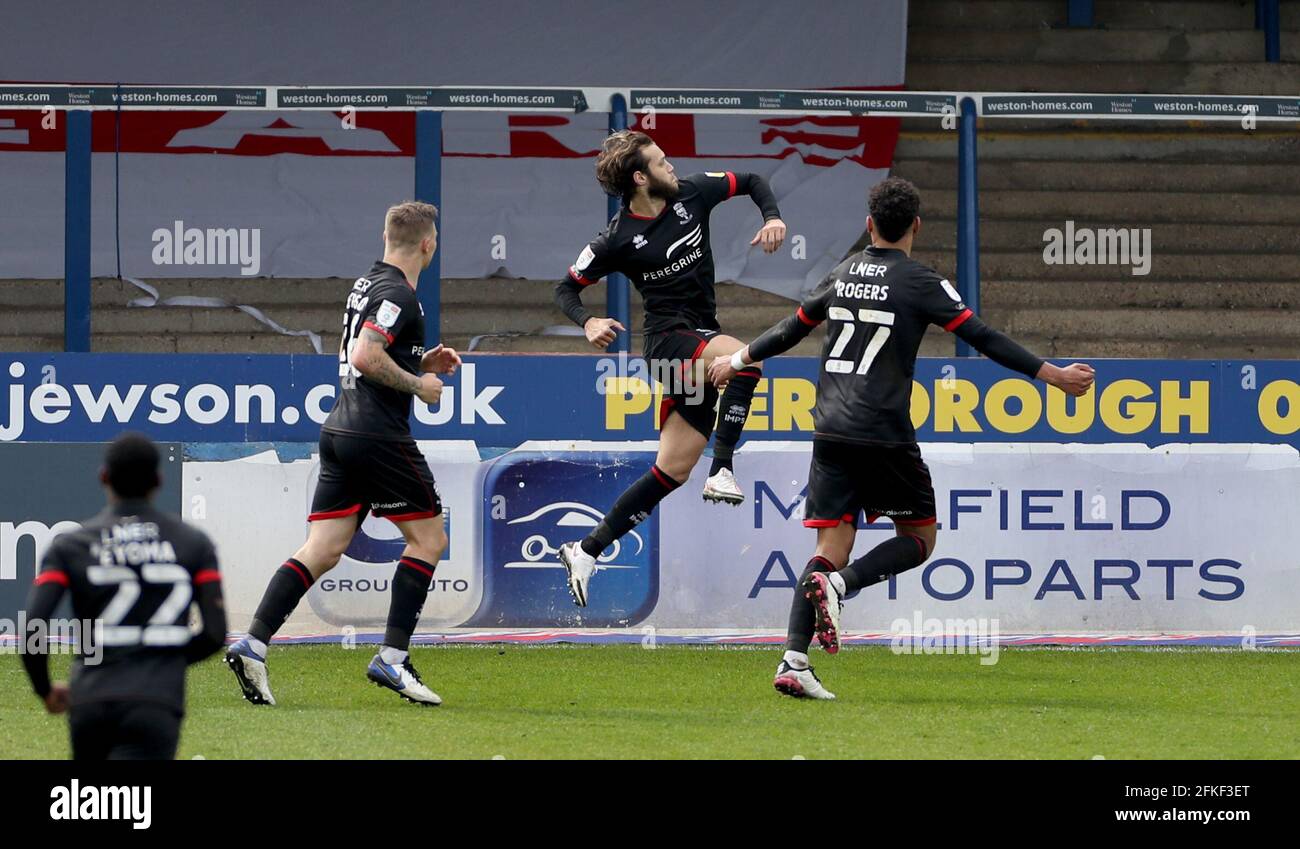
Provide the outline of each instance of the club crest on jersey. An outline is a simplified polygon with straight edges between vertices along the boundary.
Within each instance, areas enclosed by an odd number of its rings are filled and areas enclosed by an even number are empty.
[[[376,314],[376,324],[386,330],[391,329],[400,315],[401,308],[389,300],[384,300],[381,304]]]
[[[647,244],[647,241],[642,234],[636,234],[632,241],[635,248],[639,249],[643,247]]]
[[[673,208],[680,220],[682,224],[688,223],[692,220],[692,216],[685,208],[683,203],[679,201],[680,202],[675,203]]]

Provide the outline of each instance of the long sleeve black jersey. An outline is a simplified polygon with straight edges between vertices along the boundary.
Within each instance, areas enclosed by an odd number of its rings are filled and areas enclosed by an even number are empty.
[[[65,594],[71,597],[72,614],[77,621],[92,623],[93,631],[81,635],[82,642],[72,668],[70,687],[74,705],[102,701],[152,701],[183,711],[186,665],[211,655],[223,645],[227,627],[215,547],[204,533],[140,500],[112,505],[74,531],[57,536],[44,555],[27,607],[28,635],[24,664],[37,695],[44,697],[50,690],[47,653],[49,621]],[[191,605],[197,605],[202,627],[194,634],[190,626]]]
[[[624,272],[643,297],[646,314],[644,332],[649,335],[680,327],[717,330],[714,266],[710,243],[709,219],[712,208],[738,194],[749,194],[767,221],[781,216],[774,197],[765,180],[757,175],[731,172],[708,172],[680,178],[678,197],[653,218],[639,217],[625,207],[612,219],[606,231],[587,244],[568,271],[568,275],[556,285],[555,300],[569,318],[581,327],[593,316],[582,304],[579,292],[613,272]]]
[[[929,324],[957,334],[999,364],[1034,378],[1044,362],[1002,334],[988,327],[967,307],[949,281],[900,250],[870,247],[837,265],[803,302],[796,313],[768,330],[748,346],[751,361],[760,361],[787,351],[823,322],[830,322],[822,356],[814,418],[816,436],[837,441],[894,444],[916,442],[910,415],[912,383],[919,347]]]

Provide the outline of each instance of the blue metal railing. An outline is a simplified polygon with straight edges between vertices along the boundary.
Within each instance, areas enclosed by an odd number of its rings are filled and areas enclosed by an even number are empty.
[[[958,114],[958,251],[956,275],[959,293],[972,310],[979,311],[980,297],[977,120],[981,114],[997,117],[1057,117],[1063,114],[1059,108],[1017,106],[1017,98],[1028,95],[984,94],[969,92],[931,92],[899,94],[925,103],[918,107],[906,101],[898,113],[950,119],[955,108]],[[90,350],[91,306],[91,110],[107,106],[61,103],[66,135],[65,182],[65,351],[78,352]],[[421,106],[415,110],[414,197],[441,206],[442,111]],[[1294,98],[1184,95],[1162,95],[1166,98],[1183,101],[1206,120],[1237,120],[1237,105],[1266,121],[1294,122]],[[420,277],[419,298],[426,317],[426,345],[440,341],[440,250]],[[1143,116],[1165,117],[1147,103],[1146,111],[1136,112],[1138,97],[1120,104],[1111,96],[1077,94],[1062,97],[1092,99],[1085,117],[1146,120]],[[610,274],[607,289],[609,315],[630,328],[630,293],[627,278]],[[613,132],[628,126],[629,101],[622,92],[610,94],[608,127]],[[629,349],[630,333],[618,333],[610,351],[623,353]],[[958,340],[958,356],[971,356],[970,348]],[[607,211],[612,215],[618,209],[619,199],[610,199]],[[1232,113],[1222,111],[1227,101],[1235,102]],[[1276,3],[1272,3],[1274,22],[1276,26]]]
[[[628,330],[616,334],[616,338],[607,348],[610,353],[628,352],[630,348],[630,300],[629,281],[625,275],[615,272],[606,277],[608,316],[614,318]],[[628,125],[627,105],[623,95],[617,93],[612,96],[608,127],[610,133],[626,129]],[[619,211],[621,200],[610,195],[607,199],[607,215],[610,219]]]
[[[1090,28],[1094,26],[1094,5],[1093,0],[1069,0],[1067,18],[1068,26],[1073,27]]]
[[[415,199],[433,204],[438,207],[441,219],[443,211],[441,202],[442,112],[422,110],[416,112]],[[440,259],[441,247],[435,252],[430,266],[420,274],[417,294],[424,313],[426,347],[436,346],[440,340],[440,310],[441,292]],[[439,233],[444,232],[440,219]]]
[[[91,260],[91,167],[92,112],[85,110],[70,110],[65,115],[66,148],[65,159],[64,334],[64,350],[70,352],[90,352],[91,306],[90,276]]]
[[[975,101],[968,97],[960,102],[958,157],[958,207],[957,280],[958,290],[968,308],[977,313],[980,309],[978,182],[977,177],[977,111]],[[959,337],[956,340],[956,355],[960,357],[979,356],[969,344]]]
[[[1272,63],[1280,62],[1280,0],[1256,0],[1255,9],[1255,28],[1264,30],[1265,40],[1265,60]]]

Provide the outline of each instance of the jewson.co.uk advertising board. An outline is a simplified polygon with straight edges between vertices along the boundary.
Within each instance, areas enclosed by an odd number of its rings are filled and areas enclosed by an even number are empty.
[[[1215,361],[1096,360],[1097,388],[1078,401],[980,359],[923,359],[917,363],[911,413],[921,441],[1002,442],[1128,442],[1155,445],[1171,442],[1300,443],[1300,363],[1289,361]],[[337,389],[337,363],[334,357],[311,355],[188,355],[53,354],[0,357],[0,374],[8,381],[0,411],[0,441],[103,441],[126,428],[142,430],[161,440],[188,442],[314,442]],[[435,407],[415,402],[413,424],[416,439],[471,440],[481,447],[513,447],[527,440],[599,439],[636,440],[656,438],[657,388],[643,359],[591,356],[469,355]],[[818,361],[801,356],[767,363],[744,435],[750,440],[803,438],[811,433]]]

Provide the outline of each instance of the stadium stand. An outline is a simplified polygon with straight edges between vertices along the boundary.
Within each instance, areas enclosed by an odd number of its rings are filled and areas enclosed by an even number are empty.
[[[1263,124],[1250,132],[1232,123],[1036,121],[981,121],[979,152],[983,314],[1046,356],[1176,357],[1291,356],[1300,344],[1300,323],[1285,311],[1300,304],[1300,214],[1291,201],[1300,187],[1300,141],[1290,124]],[[1281,63],[1263,62],[1263,34],[1253,27],[1253,3],[1210,0],[1096,3],[1096,28],[1067,28],[1065,4],[1054,0],[913,0],[909,17],[907,87],[914,90],[1044,91],[1293,94],[1300,51],[1300,2],[1283,2]],[[93,280],[93,349],[97,351],[286,353],[311,351],[307,339],[276,334],[238,310],[168,306],[163,330],[150,310],[127,306],[143,293],[122,280]],[[484,351],[578,352],[588,349],[581,337],[545,334],[545,328],[565,325],[543,281],[510,279],[444,280],[442,325],[448,345]],[[925,230],[917,256],[953,275],[956,270],[957,136],[928,119],[904,119],[892,171],[912,179],[923,190]],[[315,330],[327,352],[337,345],[340,301],[351,279],[152,279],[164,298],[191,294],[255,306],[288,328]],[[1151,227],[1154,258],[1149,275],[1135,276],[1124,266],[1045,266],[1042,233],[1069,220],[1079,227]],[[57,351],[62,349],[62,283],[57,280],[0,281],[0,296],[10,308],[0,318],[0,350]],[[742,286],[719,286],[720,319],[732,334],[748,339],[789,311],[785,299]],[[935,330],[926,337],[922,355],[951,356],[952,340]],[[820,336],[803,341],[795,353],[815,353]],[[632,314],[639,323],[640,303],[634,292]]]
[[[1300,214],[1292,200],[1300,186],[1300,141],[1291,125],[1262,125],[1251,132],[1229,123],[1189,126],[1181,122],[984,121],[979,140],[980,227],[983,311],[987,319],[1046,355],[1133,357],[1290,357],[1300,346],[1300,323],[1284,311],[1300,305],[1300,284],[1293,271],[1300,257]],[[1283,3],[1283,63],[1264,63],[1263,34],[1253,28],[1253,4],[1210,2],[1097,2],[1095,30],[1065,29],[1065,4],[1050,2],[961,2],[914,0],[909,8],[908,88],[934,91],[960,86],[989,91],[1046,91],[1295,94],[1300,3]],[[927,203],[929,228],[920,250],[936,268],[955,268],[956,140],[927,121],[905,118],[893,170],[917,182]],[[1135,276],[1118,266],[1044,266],[1042,232],[1069,219],[1080,227],[1152,227],[1154,259],[1149,275]]]

